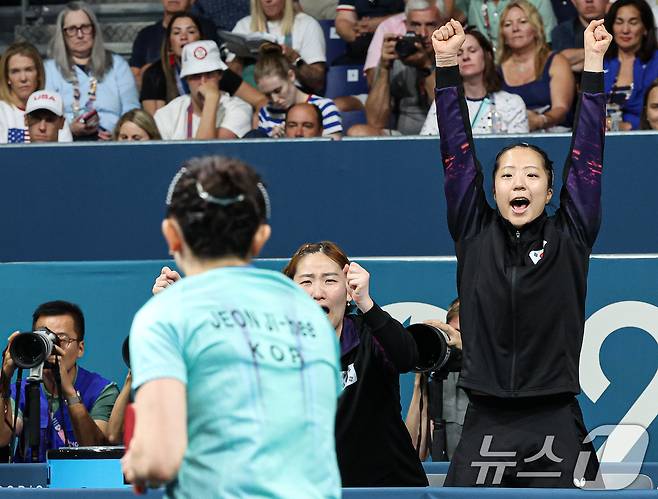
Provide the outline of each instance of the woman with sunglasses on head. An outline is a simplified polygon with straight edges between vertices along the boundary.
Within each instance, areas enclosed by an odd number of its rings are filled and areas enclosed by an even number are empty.
[[[140,107],[134,77],[126,61],[105,48],[101,28],[90,6],[84,2],[69,2],[58,16],[54,34],[50,44],[49,54],[51,58],[45,62],[46,88],[60,94],[64,102],[65,115],[70,124],[74,140],[110,140],[112,131],[119,118],[127,111]]]
[[[493,485],[520,487],[572,487],[591,475],[597,457],[589,470],[575,468],[581,451],[593,452],[592,444],[583,445],[586,432],[576,396],[580,391],[578,365],[583,336],[588,262],[600,225],[601,180],[605,123],[605,95],[603,91],[603,58],[612,38],[601,21],[592,21],[584,33],[585,63],[571,149],[565,165],[559,210],[551,217],[544,212],[553,195],[553,164],[542,149],[526,143],[512,144],[498,153],[493,170],[495,209],[488,204],[483,187],[483,172],[476,157],[458,64],[458,53],[466,37],[460,24],[454,19],[432,35],[437,67],[436,104],[444,169],[449,229],[455,241],[458,265],[457,283],[460,300],[463,357],[460,385],[470,395],[461,438],[450,465],[446,484],[452,486]],[[502,478],[490,473],[483,482],[477,476],[483,468],[472,464],[483,459],[482,451],[505,452]]]
[[[176,174],[169,187],[162,230],[171,254],[186,278],[153,297],[136,315],[130,333],[131,384],[136,389],[134,434],[122,463],[126,480],[138,486],[166,484],[166,497],[282,497],[336,498],[341,495],[334,440],[335,409],[340,387],[337,341],[325,314],[292,282],[279,273],[255,268],[250,265],[270,236],[268,195],[258,174],[242,162],[228,158],[208,157],[189,160]]]

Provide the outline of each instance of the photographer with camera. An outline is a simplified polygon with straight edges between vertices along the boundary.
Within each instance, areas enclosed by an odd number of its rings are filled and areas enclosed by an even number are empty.
[[[63,301],[52,301],[40,305],[33,314],[32,330],[38,334],[15,332],[9,337],[9,342],[3,354],[2,374],[0,384],[4,414],[0,421],[0,446],[7,446],[11,441],[16,395],[15,384],[9,384],[19,364],[23,364],[26,359],[34,360],[34,344],[40,345],[45,361],[43,365],[43,384],[40,389],[40,443],[38,459],[33,459],[29,449],[24,455],[20,444],[16,450],[14,460],[18,462],[45,461],[47,450],[68,446],[81,446],[102,445],[107,442],[106,432],[111,410],[118,395],[117,385],[96,373],[85,370],[76,363],[84,355],[85,347],[84,339],[85,329],[83,313],[77,305]],[[18,414],[16,421],[16,436],[24,433],[23,417],[25,412],[27,374],[24,374],[20,392]],[[19,339],[26,334],[50,337],[45,341],[25,341]],[[55,372],[56,364],[60,368]]]
[[[407,31],[406,35],[385,34],[380,60],[366,104],[367,125],[356,125],[349,130],[348,135],[355,136],[390,135],[413,135],[419,133],[429,109],[434,87],[434,61],[430,35],[443,20],[434,0],[408,0],[405,12],[406,17],[405,22]]]
[[[465,413],[468,405],[468,398],[465,392],[457,386],[459,370],[441,370],[437,372],[432,372],[428,381],[426,376],[420,373],[416,374],[412,399],[407,414],[405,423],[421,460],[425,460],[430,452],[433,461],[438,461],[444,458],[450,459],[461,436]],[[424,323],[446,332],[449,338],[448,345],[460,351],[462,347],[459,315],[460,303],[458,297],[450,305],[446,315],[445,323],[437,320],[429,320]],[[428,394],[433,383],[437,383],[436,389],[442,390],[441,396],[442,404],[439,412],[438,408],[434,410]],[[440,421],[445,429],[445,435],[438,449],[435,444],[439,444],[431,439],[435,429],[435,421]],[[419,442],[419,433],[421,437]]]

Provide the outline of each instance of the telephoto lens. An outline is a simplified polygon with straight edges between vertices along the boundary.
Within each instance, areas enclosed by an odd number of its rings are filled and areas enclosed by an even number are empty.
[[[415,340],[418,351],[418,363],[414,370],[416,372],[437,371],[447,366],[451,358],[455,356],[456,349],[448,345],[449,338],[446,332],[428,324],[420,323],[410,325],[406,328]]]
[[[58,344],[58,339],[56,335],[47,328],[42,328],[34,331],[22,332],[14,338],[11,344],[10,351],[11,358],[19,368],[30,369],[44,363],[54,350],[54,346]]]

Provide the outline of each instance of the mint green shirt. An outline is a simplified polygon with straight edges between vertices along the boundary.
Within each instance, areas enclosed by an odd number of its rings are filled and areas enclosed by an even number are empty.
[[[227,267],[186,278],[150,299],[135,316],[130,335],[130,346],[133,386],[139,387],[155,379],[175,378],[187,386],[188,444],[177,478],[167,486],[167,497],[174,498],[326,498],[341,497],[340,478],[336,461],[334,429],[337,398],[341,390],[339,353],[336,335],[325,314],[294,282],[280,273],[248,267]]]

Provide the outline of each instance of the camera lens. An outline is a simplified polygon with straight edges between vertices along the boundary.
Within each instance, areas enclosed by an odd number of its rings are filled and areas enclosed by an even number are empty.
[[[19,335],[13,340],[10,349],[10,354],[16,365],[21,368],[26,369],[35,367],[44,362],[50,352],[51,348],[45,335],[32,332],[26,332]]]
[[[411,325],[406,328],[413,337],[418,349],[418,362],[414,372],[437,371],[447,364],[452,352],[452,348],[448,344],[448,337],[446,333],[439,329],[427,324],[420,323]]]

